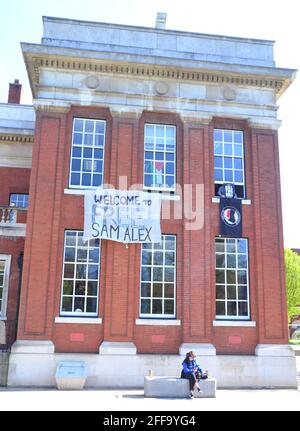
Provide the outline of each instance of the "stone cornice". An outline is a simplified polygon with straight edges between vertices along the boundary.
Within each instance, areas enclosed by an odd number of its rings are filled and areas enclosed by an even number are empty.
[[[122,61],[111,61],[108,59],[90,58],[79,56],[74,57],[64,51],[61,55],[52,53],[46,52],[46,47],[42,47],[40,50],[29,44],[22,44],[24,57],[34,98],[37,97],[40,71],[43,68],[77,71],[110,75],[130,76],[139,77],[147,79],[172,80],[188,82],[195,82],[213,84],[246,86],[273,89],[276,93],[278,98],[283,93],[290,84],[294,78],[295,74],[294,70],[270,68],[262,69],[260,73],[257,72],[257,68],[252,69],[236,66],[241,70],[238,72],[233,71],[234,68],[232,64],[230,70],[217,70],[211,65],[211,69],[205,68],[201,69],[168,65],[137,63]],[[30,47],[34,48],[30,53]]]

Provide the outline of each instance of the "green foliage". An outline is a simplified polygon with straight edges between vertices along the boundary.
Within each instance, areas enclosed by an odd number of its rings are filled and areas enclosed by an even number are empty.
[[[290,249],[286,248],[285,251],[285,259],[286,281],[287,300],[288,316],[290,321],[293,316],[300,314],[300,256],[294,252]]]

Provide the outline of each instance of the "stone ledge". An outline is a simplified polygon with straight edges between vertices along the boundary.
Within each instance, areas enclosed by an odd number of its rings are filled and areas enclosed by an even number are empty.
[[[280,357],[284,356],[285,357],[289,357],[289,356],[293,357],[295,354],[293,350],[289,345],[285,344],[258,344],[255,349],[255,355],[258,356],[263,356]]]
[[[103,341],[99,348],[99,354],[102,355],[136,355],[137,352],[136,347],[133,342],[115,342]]]
[[[180,346],[179,353],[179,354],[185,356],[187,352],[192,351],[194,351],[196,355],[201,356],[215,356],[216,354],[216,350],[213,344],[203,343],[184,343]]]
[[[49,340],[41,340],[37,341],[27,340],[18,340],[12,345],[11,349],[11,353],[14,354],[53,354],[55,349],[53,342]]]

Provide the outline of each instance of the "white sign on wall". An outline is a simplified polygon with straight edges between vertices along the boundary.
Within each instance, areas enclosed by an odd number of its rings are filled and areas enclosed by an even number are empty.
[[[160,218],[161,200],[159,194],[140,191],[133,191],[109,189],[103,189],[85,190],[84,215],[84,231],[83,240],[85,241],[90,239],[99,238],[128,243],[161,242]]]

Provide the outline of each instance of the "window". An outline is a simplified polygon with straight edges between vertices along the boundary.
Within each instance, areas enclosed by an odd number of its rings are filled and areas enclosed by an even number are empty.
[[[68,185],[72,188],[93,188],[101,186],[103,183],[104,157],[105,134],[106,122],[103,120],[96,120],[76,118],[73,121],[72,146],[71,153],[70,180]]]
[[[21,208],[28,208],[28,203],[29,195],[27,194],[11,194],[10,197],[9,206],[11,206]]]
[[[157,190],[175,191],[176,177],[176,127],[168,125],[149,124],[145,124],[144,129],[144,187],[148,189]]]
[[[8,296],[9,274],[10,270],[11,256],[9,255],[4,255],[0,254],[0,319],[2,318],[6,318],[7,296]]]
[[[175,312],[176,264],[176,236],[172,235],[162,235],[161,243],[146,243],[142,244],[141,254],[141,283],[140,306],[140,317],[175,318]]]
[[[234,239],[216,238],[215,242],[216,250],[216,319],[250,319],[249,306],[249,292],[248,269],[248,243],[247,239]]]
[[[64,256],[62,282],[61,309],[60,315],[91,316],[97,316],[98,312],[99,271],[100,255],[100,243],[99,239],[91,240],[85,243],[83,241],[83,231],[65,231]]]
[[[239,131],[215,129],[214,132],[214,169],[215,191],[216,196],[219,188],[223,183],[235,183],[235,191],[238,198],[245,198],[244,160],[243,137],[243,132]]]

